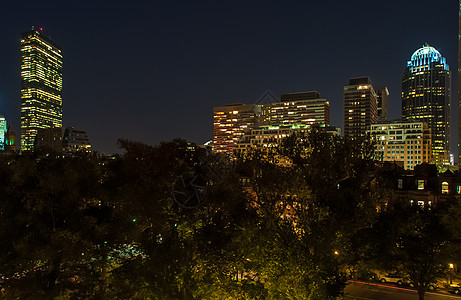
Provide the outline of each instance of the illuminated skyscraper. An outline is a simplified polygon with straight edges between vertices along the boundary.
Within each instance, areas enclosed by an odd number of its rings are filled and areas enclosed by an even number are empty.
[[[33,150],[35,138],[39,129],[45,128],[62,127],[62,58],[61,49],[52,41],[41,32],[34,29],[22,34],[21,43],[21,77],[22,81],[21,86],[21,150]]]
[[[426,45],[414,52],[404,71],[402,81],[402,117],[404,120],[417,122],[426,122],[431,131],[432,139],[432,155],[433,163],[442,164],[449,164],[449,124],[451,75],[445,59],[435,48]]]
[[[369,77],[361,77],[359,78],[353,78],[349,80],[349,85],[344,87],[344,133],[345,135],[353,138],[365,135],[366,131],[370,129],[370,125],[376,122],[378,117],[377,102],[377,95]]]
[[[4,117],[0,115],[0,151],[5,149],[5,140],[7,129],[7,123],[5,117]]]
[[[458,39],[458,164],[461,164],[461,111],[461,0],[459,2],[459,18]]]

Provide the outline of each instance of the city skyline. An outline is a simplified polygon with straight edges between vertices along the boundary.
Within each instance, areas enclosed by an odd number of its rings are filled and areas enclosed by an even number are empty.
[[[10,12],[2,21],[5,37],[1,54],[4,73],[0,74],[0,112],[19,133],[19,35],[33,25],[43,27],[45,33],[62,46],[64,53],[64,126],[74,125],[87,131],[95,150],[107,153],[117,152],[116,138],[126,138],[152,144],[178,137],[197,143],[203,143],[212,139],[212,108],[238,102],[253,104],[268,89],[278,96],[287,93],[315,90],[330,101],[331,117],[330,124],[342,128],[342,90],[350,77],[369,76],[374,84],[387,86],[389,90],[389,119],[400,118],[402,73],[409,56],[426,42],[439,50],[453,70],[456,66],[458,10],[454,3],[442,3],[437,7],[440,13],[435,15],[427,8],[432,2],[424,1],[391,2],[372,7],[364,1],[356,1],[347,4],[340,3],[334,8],[321,4],[294,3],[290,5],[273,2],[245,4],[241,3],[199,4],[193,6],[180,3],[176,6],[167,4],[131,5],[126,7],[119,2],[94,4],[82,3],[56,7],[33,3],[10,4],[6,11]],[[451,150],[456,150],[457,120],[455,100],[457,74],[452,75]],[[418,16],[422,21],[427,20],[422,27],[415,27],[409,15]],[[359,20],[349,15],[367,16]]]

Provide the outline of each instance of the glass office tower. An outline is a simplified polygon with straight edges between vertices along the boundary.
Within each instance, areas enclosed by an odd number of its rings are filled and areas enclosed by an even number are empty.
[[[62,127],[62,54],[60,48],[40,31],[34,30],[23,33],[21,39],[21,149],[22,151],[34,150],[34,144],[35,138],[39,129],[44,128]]]
[[[451,75],[445,59],[436,49],[428,45],[426,45],[414,52],[404,71],[402,79],[402,117],[404,120],[417,122],[426,122],[431,130],[432,140],[432,155],[433,163],[442,164],[449,164],[450,142],[449,126],[450,120],[450,105]]]

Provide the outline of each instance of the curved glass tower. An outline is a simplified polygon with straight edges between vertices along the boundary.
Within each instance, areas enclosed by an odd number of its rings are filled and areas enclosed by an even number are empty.
[[[404,71],[402,81],[402,118],[409,121],[422,122],[426,122],[431,131],[432,141],[432,151],[433,163],[442,164],[449,164],[450,142],[449,133],[450,111],[451,75],[445,59],[436,49],[428,45],[426,45],[414,52]]]

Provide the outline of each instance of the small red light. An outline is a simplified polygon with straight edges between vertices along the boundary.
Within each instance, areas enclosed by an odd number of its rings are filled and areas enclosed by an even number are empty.
[[[43,29],[44,28],[40,27],[40,31],[43,31]]]

